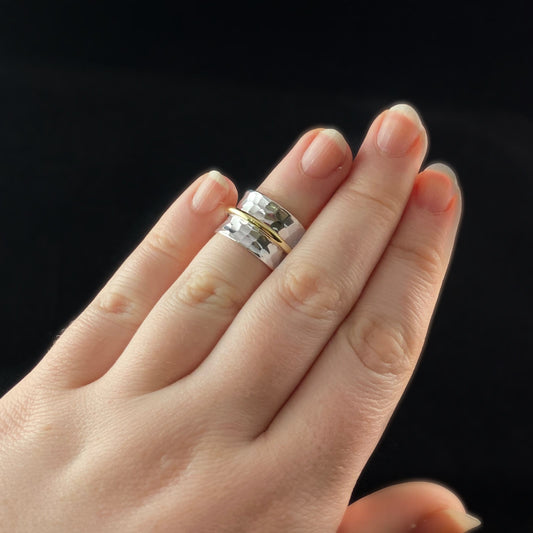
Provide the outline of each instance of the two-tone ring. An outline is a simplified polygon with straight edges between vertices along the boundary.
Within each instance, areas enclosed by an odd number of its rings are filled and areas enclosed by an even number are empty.
[[[231,207],[227,208],[228,218],[216,231],[241,245],[251,253],[260,259],[272,269],[276,268],[302,237],[305,232],[303,225],[287,210],[263,194],[253,190],[248,190],[235,208]]]

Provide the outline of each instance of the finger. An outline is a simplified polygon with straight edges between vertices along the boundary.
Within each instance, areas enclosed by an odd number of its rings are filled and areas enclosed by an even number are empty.
[[[387,487],[358,500],[347,508],[337,533],[406,533],[410,532],[423,533],[464,533],[480,525],[480,520],[466,513],[464,506],[458,497],[448,489],[435,483],[425,482],[408,482]]]
[[[247,419],[250,435],[257,435],[264,430],[294,390],[354,303],[386,246],[402,214],[427,146],[426,134],[416,112],[410,107],[402,105],[380,114],[371,126],[355,160],[351,174],[322,211],[297,246],[248,301],[198,373],[201,381],[208,380],[210,394],[222,399],[217,415],[224,421],[229,417]]]
[[[107,371],[126,346],[139,326],[160,297],[183,271],[197,252],[208,240],[215,229],[225,218],[224,205],[236,205],[237,191],[232,182],[216,171],[212,171],[196,179],[184,193],[179,196],[86,308],[62,334],[36,370],[50,377],[55,384],[74,387],[89,383],[97,379]]]
[[[105,379],[114,390],[122,386],[133,394],[156,390],[183,377],[195,369],[211,350],[246,300],[272,270],[238,244],[216,233],[194,259],[181,276],[158,302],[116,364]],[[305,225],[310,223],[346,176],[353,160],[350,149],[340,133],[330,129],[326,130],[316,129],[304,135],[261,185],[259,190],[285,207]]]
[[[407,384],[423,345],[451,255],[461,212],[461,196],[450,169],[440,164],[437,168],[428,168],[418,176],[406,210],[399,226],[357,303],[341,325],[295,393],[280,412],[269,429],[269,439],[285,450],[287,461],[299,461],[300,447],[293,435],[306,442],[313,442],[306,455],[306,465],[316,465],[316,490],[325,490],[324,485],[334,484],[348,491],[358,476],[380,437]],[[335,479],[328,473],[333,470],[339,474]]]

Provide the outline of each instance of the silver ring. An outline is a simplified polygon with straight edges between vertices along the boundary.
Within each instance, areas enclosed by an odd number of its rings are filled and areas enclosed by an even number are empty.
[[[236,214],[230,212],[227,219],[216,231],[221,234],[240,244],[251,253],[260,259],[271,269],[275,269],[287,255],[277,243],[273,240],[260,228],[261,224],[266,225],[278,235],[287,244],[289,248],[293,248],[305,233],[305,229],[302,225],[294,216],[281,206],[266,196],[254,190],[248,190],[236,207],[249,215],[250,221]],[[253,220],[260,221],[254,225]]]
[[[247,190],[237,207],[269,226],[292,248],[297,244],[305,232],[305,229],[299,221],[290,213],[284,208],[265,195],[255,190]]]

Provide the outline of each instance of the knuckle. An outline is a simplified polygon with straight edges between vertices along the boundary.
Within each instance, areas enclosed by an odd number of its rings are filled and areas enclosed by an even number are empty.
[[[339,306],[344,291],[338,283],[320,269],[309,265],[303,265],[289,269],[279,281],[278,294],[281,300],[293,311],[302,314],[306,317],[320,321],[330,321],[339,315]]]
[[[385,377],[401,377],[411,372],[412,368],[412,350],[402,326],[390,323],[386,318],[368,315],[359,317],[351,328],[347,328],[346,340],[355,357],[373,374]]]
[[[243,297],[240,290],[232,284],[222,275],[218,274],[212,270],[202,270],[191,271],[180,284],[174,294],[177,301],[189,307],[203,307],[212,308],[216,310],[226,310],[230,313],[235,314],[239,310],[243,303]]]
[[[139,326],[142,320],[139,315],[139,311],[136,299],[127,294],[127,290],[115,283],[109,287],[106,287],[97,297],[93,309],[97,315],[102,316],[116,324],[130,330],[136,330]]]
[[[179,263],[181,260],[182,252],[177,242],[173,237],[171,232],[167,231],[156,226],[149,233],[146,237],[144,243],[149,254],[157,256],[165,256],[174,262]]]
[[[407,243],[395,242],[394,240],[390,242],[390,246],[396,256],[402,261],[413,266],[415,270],[422,273],[431,280],[441,275],[443,267],[442,259],[437,249],[433,245],[426,243]]]
[[[362,179],[347,186],[344,192],[348,197],[349,203],[357,205],[363,202],[372,214],[382,219],[386,224],[390,224],[391,222],[396,220],[401,210],[398,200],[382,191],[377,194],[368,190],[370,188],[361,185]]]

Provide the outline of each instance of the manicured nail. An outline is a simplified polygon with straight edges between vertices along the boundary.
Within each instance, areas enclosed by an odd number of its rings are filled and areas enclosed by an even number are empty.
[[[457,179],[455,174],[451,168],[444,164],[440,163],[436,163],[427,167],[421,174],[415,186],[415,193],[417,204],[433,213],[440,213],[446,211],[450,206],[458,191]]]
[[[450,532],[465,533],[469,532],[476,528],[482,524],[481,520],[474,516],[454,509],[446,509],[434,512],[423,519],[412,528],[413,533],[446,533]]]
[[[377,144],[381,151],[392,157],[399,157],[407,153],[407,152],[423,132],[423,126],[419,116],[415,110],[410,106],[406,104],[398,104],[393,106],[386,112],[379,129],[377,136]]]
[[[324,129],[316,136],[304,153],[301,160],[301,167],[305,174],[317,178],[328,177],[332,172],[340,167],[344,161],[348,146],[343,136],[336,129]]]
[[[228,184],[222,175],[217,170],[212,170],[204,176],[192,199],[192,207],[198,214],[206,214],[214,210],[217,206],[221,204],[228,190]]]

